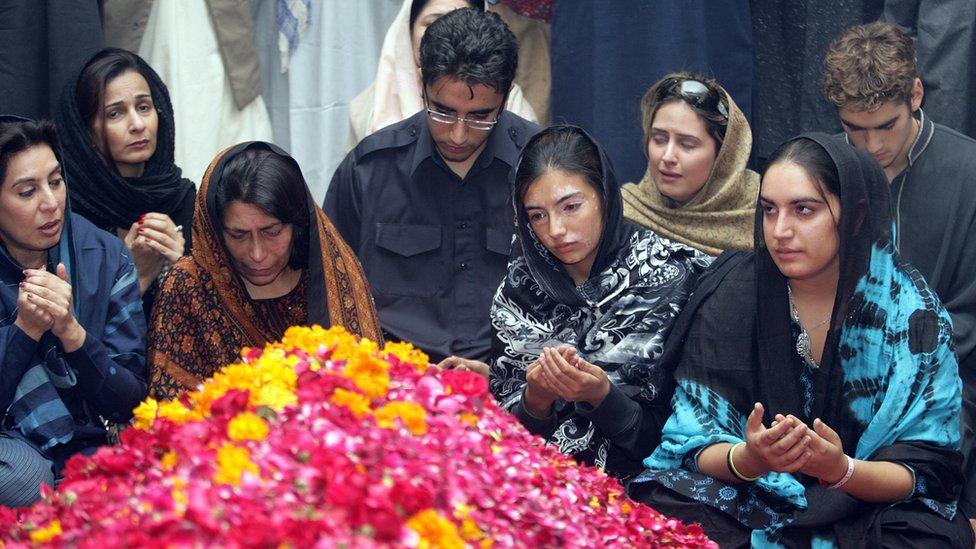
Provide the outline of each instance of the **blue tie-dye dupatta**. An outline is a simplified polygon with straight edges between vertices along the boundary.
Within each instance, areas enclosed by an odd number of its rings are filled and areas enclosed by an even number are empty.
[[[953,518],[961,472],[958,451],[961,390],[949,316],[913,267],[901,264],[892,244],[887,190],[865,202],[881,210],[863,224],[875,223],[874,237],[859,255],[855,247],[866,229],[845,239],[843,215],[841,225],[841,280],[837,302],[821,368],[815,375],[813,412],[806,420],[820,417],[840,434],[847,454],[857,459],[901,462],[915,473],[913,496],[945,518]],[[672,401],[674,412],[665,425],[661,445],[644,461],[648,470],[634,481],[634,488],[651,481],[722,511],[753,530],[753,546],[775,546],[779,531],[795,523],[810,524],[804,517],[824,510],[808,508],[812,497],[819,507],[837,507],[825,513],[835,515],[809,530],[814,546],[831,546],[834,533],[829,526],[845,518],[843,509],[866,505],[843,494],[822,488],[807,476],[770,472],[751,484],[732,484],[700,474],[695,466],[698,451],[719,442],[737,443],[745,439],[746,419],[755,401],[763,402],[767,411],[766,424],[774,413],[792,413],[803,418],[804,397],[799,387],[800,362],[792,349],[784,278],[769,275],[770,258],[757,239],[757,254],[740,254],[737,265],[727,270],[720,281],[704,282],[694,316],[683,340],[685,349],[675,374],[677,387]],[[857,160],[842,165],[829,141],[825,146],[837,162],[841,178],[866,175],[853,171]],[[842,211],[854,211],[862,201],[842,196]]]

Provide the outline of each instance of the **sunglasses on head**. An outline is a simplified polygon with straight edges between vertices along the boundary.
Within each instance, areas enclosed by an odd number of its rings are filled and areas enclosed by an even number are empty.
[[[700,81],[692,79],[671,78],[669,82],[662,86],[659,94],[658,102],[670,97],[681,98],[703,115],[712,119],[722,119],[718,121],[727,121],[729,117],[728,109],[721,99],[719,92]]]

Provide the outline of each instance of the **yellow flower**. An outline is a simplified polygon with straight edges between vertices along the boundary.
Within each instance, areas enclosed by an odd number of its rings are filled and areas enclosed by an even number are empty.
[[[414,435],[421,435],[427,432],[426,415],[426,411],[419,405],[414,403],[397,401],[393,401],[384,405],[375,411],[376,422],[379,427],[390,429],[396,429],[397,427],[395,420],[399,419],[402,424]]]
[[[161,465],[161,469],[164,471],[169,471],[173,469],[177,465],[178,461],[178,454],[174,451],[167,451],[162,457],[160,461]]]
[[[133,410],[134,420],[134,427],[143,430],[148,430],[151,426],[157,415],[158,407],[158,403],[155,398],[149,397],[142,402]]]
[[[357,352],[374,353],[377,349],[377,344],[367,339],[359,339],[341,327],[337,326],[326,329],[318,325],[308,327],[292,327],[287,330],[281,342],[281,347],[287,350],[297,347],[309,354],[314,356],[321,349],[332,348],[331,360],[345,360]]]
[[[33,543],[46,543],[51,541],[62,534],[62,530],[61,525],[58,519],[53,519],[47,526],[35,529],[30,532],[30,538]]]
[[[377,358],[366,352],[358,351],[347,359],[343,372],[346,377],[350,378],[359,389],[371,400],[385,396],[389,386],[389,364],[385,361]]]
[[[287,356],[279,345],[268,345],[260,357],[252,363],[237,363],[226,366],[205,382],[201,389],[189,396],[197,411],[204,415],[208,414],[212,403],[232,390],[241,390],[250,392],[249,403],[252,407],[267,406],[277,411],[297,402],[295,391],[297,376],[293,367],[301,360],[296,355]]]
[[[340,388],[337,388],[330,398],[330,402],[339,406],[342,406],[348,409],[358,418],[360,418],[371,413],[370,400],[359,393]]]
[[[241,477],[245,471],[257,475],[259,472],[258,466],[250,459],[250,452],[246,449],[225,442],[218,450],[217,455],[217,470],[212,480],[217,483],[228,484],[239,486]]]
[[[465,541],[476,541],[483,540],[485,536],[484,532],[480,529],[474,521],[470,519],[463,519],[460,530],[460,534]]]
[[[176,512],[182,516],[188,505],[189,499],[185,490],[187,483],[183,478],[174,476],[172,479],[171,499],[172,498]]]
[[[397,357],[400,361],[414,366],[421,373],[425,371],[429,362],[429,356],[420,350],[415,348],[412,344],[405,342],[387,342],[383,350],[384,355],[388,354]]]
[[[480,545],[484,547],[490,547],[493,541],[486,539],[485,534],[470,517],[473,507],[462,503],[457,503],[454,509],[454,517],[461,520],[461,524],[460,533],[463,539],[468,542],[481,541]],[[487,545],[484,544],[487,540]]]
[[[234,417],[228,424],[227,429],[229,438],[233,440],[263,440],[268,435],[269,429],[267,422],[255,413],[251,412],[243,412]]]
[[[471,426],[476,426],[479,419],[477,415],[471,412],[467,411],[463,411],[458,414],[459,420]]]
[[[432,509],[427,509],[414,515],[406,522],[406,526],[417,533],[420,539],[418,545],[419,549],[463,549],[465,544],[455,525],[436,511]]]
[[[203,419],[203,415],[196,411],[186,408],[178,399],[161,403],[158,407],[158,416],[164,418],[168,419],[178,424],[182,424],[191,421]]]

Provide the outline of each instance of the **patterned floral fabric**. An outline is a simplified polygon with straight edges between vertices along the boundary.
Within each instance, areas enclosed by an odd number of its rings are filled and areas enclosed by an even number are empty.
[[[627,388],[626,392],[637,401],[652,403],[663,393],[668,397],[670,379],[656,364],[675,316],[694,288],[699,274],[708,265],[709,257],[685,245],[667,240],[648,230],[635,231],[616,261],[577,289],[587,302],[586,307],[572,307],[550,299],[534,280],[523,257],[516,258],[509,264],[509,272],[494,299],[491,316],[495,337],[490,379],[492,391],[503,408],[510,409],[523,397],[526,368],[539,357],[543,348],[567,345],[575,347],[582,358],[605,369],[612,383]],[[562,451],[582,461],[606,468],[611,443],[588,419],[576,413],[573,403],[560,402],[556,405],[559,424],[548,440]]]
[[[176,263],[161,290],[151,324],[148,353],[152,381],[150,391],[156,397],[173,397],[195,385],[238,356],[241,346],[260,346],[281,338],[286,327],[300,324],[341,325],[354,334],[382,343],[382,337],[368,284],[357,259],[306,189],[306,203],[313,223],[308,232],[308,264],[298,285],[287,295],[274,300],[258,301],[251,299],[227,257],[214,220],[216,185],[228,160],[249,147],[265,148],[294,162],[283,150],[271,144],[252,142],[239,144],[218,154],[206,172],[198,194],[194,218],[192,254]]]
[[[200,269],[189,256],[179,261],[165,282],[159,300],[161,313],[154,316],[150,346],[155,357],[165,356],[169,366],[152,368],[151,396],[158,399],[174,398],[189,389],[195,387],[223,366],[239,359],[241,348],[255,344],[248,339],[244,331],[236,327],[225,312],[217,293],[212,290],[214,282],[209,273]],[[304,299],[308,276],[303,273],[299,283],[293,291],[277,299],[259,300],[252,301],[256,321],[263,333],[278,334],[279,340],[289,326],[306,324],[307,315]]]

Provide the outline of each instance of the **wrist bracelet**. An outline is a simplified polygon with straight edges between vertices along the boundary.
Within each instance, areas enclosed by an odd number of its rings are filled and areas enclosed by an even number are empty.
[[[833,484],[827,485],[824,483],[829,489],[837,489],[841,487],[849,481],[852,477],[854,472],[855,466],[855,460],[849,456],[845,455],[845,457],[847,460],[847,470],[844,476],[840,480]]]
[[[733,459],[734,450],[740,445],[744,445],[747,443],[742,442],[731,445],[727,454],[727,466],[732,475],[739,480],[745,482],[753,482],[762,476],[748,477],[740,473],[735,467]]]

